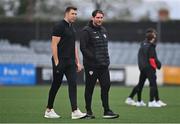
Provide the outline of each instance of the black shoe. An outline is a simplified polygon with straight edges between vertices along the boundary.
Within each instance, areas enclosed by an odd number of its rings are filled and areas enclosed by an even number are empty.
[[[87,111],[87,114],[85,118],[88,119],[95,119],[95,117],[92,112],[93,111]]]
[[[85,118],[88,119],[95,119],[95,117],[96,116],[92,115],[87,114]]]
[[[119,116],[119,114],[115,114],[112,110],[107,110],[109,111],[105,111],[103,117],[105,119],[112,119],[120,117]]]

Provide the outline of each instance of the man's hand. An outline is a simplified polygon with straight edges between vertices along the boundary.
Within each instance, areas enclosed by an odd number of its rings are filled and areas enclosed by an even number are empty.
[[[55,67],[56,73],[59,73],[61,68],[60,65],[59,60],[55,61]]]
[[[59,60],[55,60],[55,66],[58,66],[59,62]]]
[[[79,62],[77,65],[76,63],[76,71],[79,72],[82,70],[82,66]]]
[[[157,61],[157,68],[160,69],[161,69],[161,63],[158,59]]]

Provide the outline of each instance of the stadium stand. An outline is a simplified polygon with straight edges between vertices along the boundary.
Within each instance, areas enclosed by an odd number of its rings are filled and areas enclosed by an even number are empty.
[[[29,46],[23,46],[19,44],[11,44],[6,40],[0,40],[0,63],[17,63],[26,64],[30,63],[35,65],[36,66],[51,66],[51,56],[50,41],[36,41],[34,40],[29,43]],[[120,66],[129,65],[137,65],[137,55],[139,46],[139,42],[135,42],[131,43],[127,41],[119,42],[115,42],[111,41],[110,43],[109,41],[109,51],[111,63],[111,65],[116,65]],[[180,43],[158,43],[157,48],[157,53],[159,58],[163,65],[180,66]],[[79,49],[80,60],[82,61],[82,56]],[[79,46],[79,43],[77,43],[77,46]]]

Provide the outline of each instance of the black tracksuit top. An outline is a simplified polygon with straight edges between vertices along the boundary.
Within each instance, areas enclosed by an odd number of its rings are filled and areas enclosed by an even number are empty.
[[[61,20],[60,22],[56,24],[53,28],[52,35],[53,36],[61,37],[60,42],[59,41],[57,48],[58,46],[58,56],[59,60],[64,59],[70,59],[74,60],[75,58],[75,42],[76,38],[75,34],[76,32],[72,24],[69,23],[64,20]]]
[[[154,59],[158,69],[162,68],[161,67],[161,64],[157,57],[156,51],[155,47],[156,49],[156,45],[152,43],[150,43],[150,42],[146,40],[142,42],[139,49],[138,54],[138,65],[140,70],[142,70],[148,68],[152,68],[151,64],[150,63],[150,58],[153,58]]]
[[[86,66],[97,67],[105,67],[109,66],[110,63],[108,49],[108,42],[107,33],[106,29],[102,26],[98,27],[95,27],[92,23],[92,21],[90,21],[88,25],[84,27],[81,33],[80,42],[80,48],[83,55],[83,64]]]

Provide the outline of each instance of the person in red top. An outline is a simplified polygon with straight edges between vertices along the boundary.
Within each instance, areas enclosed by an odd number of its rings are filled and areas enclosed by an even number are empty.
[[[125,103],[129,105],[143,106],[147,106],[146,105],[141,99],[141,95],[144,84],[147,78],[149,80],[150,84],[150,100],[148,104],[148,107],[160,107],[168,105],[159,99],[159,95],[157,85],[156,69],[160,69],[161,67],[161,63],[158,58],[156,52],[156,41],[157,33],[155,29],[151,28],[148,28],[146,32],[146,39],[141,43],[140,48],[138,54],[138,64],[140,72],[139,80],[138,84],[134,87],[131,93],[127,99],[126,99]],[[137,102],[134,101],[133,98],[137,93]]]

